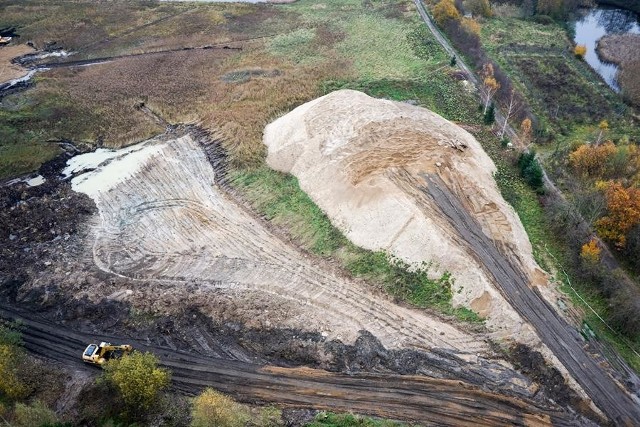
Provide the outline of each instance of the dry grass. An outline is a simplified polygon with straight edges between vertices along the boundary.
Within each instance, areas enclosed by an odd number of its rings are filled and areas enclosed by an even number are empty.
[[[636,34],[620,34],[618,35],[610,35],[602,38],[598,44],[598,54],[605,60],[620,65],[620,71],[618,80],[624,96],[636,105],[640,105],[640,73],[638,73],[640,62],[640,35]]]
[[[11,61],[13,58],[27,54],[34,50],[25,45],[8,45],[10,46],[0,47],[0,83],[21,77],[27,74],[28,70],[18,65],[12,64]]]
[[[58,138],[96,142],[115,147],[125,145],[163,131],[154,121],[136,108],[141,101],[170,123],[196,122],[223,136],[233,162],[238,167],[253,167],[261,164],[264,154],[261,130],[272,119],[321,94],[327,81],[356,81],[391,77],[418,81],[440,64],[439,58],[428,60],[417,56],[406,36],[417,26],[410,0],[396,2],[375,1],[364,4],[359,0],[346,0],[324,3],[322,8],[317,2],[306,0],[284,6],[213,3],[168,3],[117,1],[101,2],[52,0],[45,3],[33,0],[0,2],[3,9],[0,26],[19,26],[23,38],[34,40],[38,45],[53,40],[68,50],[78,50],[76,58],[118,55],[204,45],[267,37],[234,43],[243,51],[219,50],[192,50],[115,60],[109,63],[65,70],[57,69],[40,74],[36,87],[9,101],[24,106],[34,120],[20,122],[34,134],[33,139]],[[231,81],[224,77],[245,70],[270,70],[265,75]]]

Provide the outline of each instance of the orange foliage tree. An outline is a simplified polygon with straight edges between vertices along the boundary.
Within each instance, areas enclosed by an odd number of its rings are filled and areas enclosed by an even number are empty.
[[[587,51],[587,47],[584,45],[576,45],[574,48],[574,52],[575,56],[581,59],[586,55]]]
[[[640,223],[640,189],[636,188],[625,188],[620,182],[612,181],[604,183],[599,183],[598,187],[604,190],[607,207],[607,215],[599,219],[595,224],[597,231],[601,237],[611,241],[619,248],[625,247],[626,243],[626,235],[632,228]]]
[[[484,63],[482,70],[481,75],[483,79],[483,84],[482,89],[485,102],[483,114],[486,114],[491,101],[496,93],[499,89],[500,85],[495,78],[493,65],[490,63]]]
[[[597,263],[600,259],[601,250],[598,246],[596,241],[593,237],[589,242],[583,245],[581,249],[581,255],[582,259],[583,259],[589,263],[593,264]]]
[[[571,166],[578,172],[589,177],[602,178],[606,176],[608,172],[608,167],[610,164],[610,160],[615,154],[617,150],[615,145],[610,140],[605,143],[597,146],[586,144],[582,145],[569,155],[569,161]]]
[[[447,21],[452,20],[460,20],[460,14],[458,10],[455,5],[453,0],[442,0],[433,8],[433,14],[436,21],[439,25],[443,26]]]

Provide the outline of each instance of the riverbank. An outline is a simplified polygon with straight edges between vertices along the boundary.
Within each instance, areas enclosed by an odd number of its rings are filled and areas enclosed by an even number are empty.
[[[597,4],[605,6],[612,6],[633,11],[640,14],[640,0],[596,0]]]
[[[640,66],[640,35],[636,34],[616,34],[603,37],[597,44],[597,52],[602,60],[618,65],[620,69],[617,78],[618,83],[622,90],[624,97],[636,105],[640,105],[640,76],[637,71]]]

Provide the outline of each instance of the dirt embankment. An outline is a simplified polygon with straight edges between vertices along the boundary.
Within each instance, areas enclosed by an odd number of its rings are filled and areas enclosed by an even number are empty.
[[[290,367],[305,366],[352,374],[369,372],[422,375],[442,380],[461,381],[438,396],[438,382],[430,383],[429,409],[409,406],[403,418],[458,423],[457,410],[469,419],[480,419],[490,412],[493,421],[518,422],[523,407],[517,400],[536,407],[525,412],[555,419],[576,419],[547,400],[566,404],[580,399],[568,390],[553,390],[553,381],[533,382],[494,356],[482,336],[465,333],[414,310],[405,309],[343,277],[316,260],[310,260],[267,230],[263,223],[226,194],[215,181],[220,160],[198,133],[199,143],[182,131],[116,152],[99,151],[72,161],[73,186],[92,196],[71,190],[71,181],[60,174],[69,156],[65,155],[41,168],[44,183],[33,187],[24,181],[0,187],[2,256],[0,263],[0,305],[6,307],[25,306],[27,320],[34,320],[36,311],[52,321],[43,331],[37,321],[25,331],[25,340],[34,351],[46,345],[55,347],[65,363],[76,359],[86,341],[111,334],[116,341],[139,340],[164,357],[178,351],[189,353],[166,357],[176,373],[176,388],[193,393],[208,384],[225,390],[242,399],[323,408],[342,408],[389,416],[407,403],[405,387],[380,397],[380,384],[357,379],[358,387],[373,387],[363,395],[366,406],[349,397],[358,391],[338,385],[347,377],[336,377],[328,390],[315,379],[320,373],[297,379],[283,392],[256,391],[259,384],[230,388],[230,384],[245,384],[259,367],[236,366],[226,361]],[[282,372],[268,369],[258,382],[266,391],[282,383]],[[207,365],[186,366],[175,361],[201,357]],[[213,366],[235,366],[235,371],[221,371],[203,378],[202,371],[212,372]],[[74,335],[71,330],[85,331],[83,335]],[[333,393],[330,400],[321,390]],[[398,403],[375,403],[393,399]],[[475,401],[471,408],[462,401]],[[303,390],[319,390],[310,395]]]
[[[272,167],[296,175],[302,187],[354,243],[372,249],[385,250],[410,262],[433,261],[452,273],[456,280],[458,302],[484,312],[497,335],[519,341],[539,343],[544,356],[564,373],[574,389],[586,393],[606,415],[620,424],[631,425],[640,418],[640,409],[634,399],[606,371],[601,356],[590,354],[576,329],[561,318],[553,308],[554,299],[544,300],[552,295],[546,276],[535,263],[526,234],[516,215],[501,197],[492,176],[495,167],[476,140],[467,132],[428,110],[396,102],[374,99],[356,91],[339,91],[303,105],[272,123],[266,128],[264,140],[269,149],[267,161]]]
[[[527,236],[512,208],[502,199],[492,177],[495,167],[478,143],[469,133],[427,110],[400,103],[374,99],[356,91],[338,91],[300,107],[269,125],[265,132],[265,144],[269,147],[268,164],[278,170],[292,173],[298,177],[301,186],[355,244],[373,250],[384,250],[410,263],[435,262],[434,274],[451,272],[455,280],[453,303],[470,307],[484,317],[496,336],[512,338],[535,346],[539,341],[535,334],[498,292],[492,279],[469,250],[456,238],[456,234],[438,206],[424,198],[421,188],[425,185],[419,173],[438,173],[460,198],[467,209],[496,244],[510,254],[515,262],[526,272],[532,285],[546,286],[546,276],[535,264]]]
[[[620,68],[617,79],[625,97],[635,104],[640,106],[640,34],[615,34],[605,36],[598,41],[597,50],[598,55],[605,61],[617,64]]]

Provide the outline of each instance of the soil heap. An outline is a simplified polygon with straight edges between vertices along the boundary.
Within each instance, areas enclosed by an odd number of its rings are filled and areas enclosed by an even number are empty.
[[[515,212],[502,198],[492,176],[497,168],[471,134],[429,110],[399,102],[375,99],[357,91],[341,90],[302,105],[265,128],[264,141],[268,148],[268,164],[277,170],[294,174],[299,180],[300,185],[352,242],[369,250],[383,250],[412,264],[433,263],[431,270],[435,277],[449,271],[455,278],[453,304],[467,306],[487,318],[488,327],[499,337],[511,337],[531,345],[540,343],[534,331],[505,300],[496,288],[493,277],[478,253],[487,252],[481,247],[475,247],[458,231],[460,227],[448,211],[457,208],[446,199],[434,196],[435,189],[458,200],[479,234],[484,233],[503,254],[526,275],[530,284],[546,286],[547,278],[535,263],[528,238]]]

